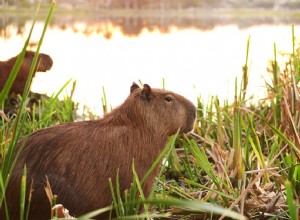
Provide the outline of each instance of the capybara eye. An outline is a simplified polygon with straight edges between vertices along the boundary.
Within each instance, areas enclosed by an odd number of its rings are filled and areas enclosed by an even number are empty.
[[[166,96],[165,99],[167,102],[171,102],[173,100],[172,97],[168,96]]]

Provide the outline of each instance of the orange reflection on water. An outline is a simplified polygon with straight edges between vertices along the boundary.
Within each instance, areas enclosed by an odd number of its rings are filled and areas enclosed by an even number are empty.
[[[291,51],[291,26],[256,26],[242,30],[233,25],[220,26],[208,31],[202,31],[194,28],[178,29],[174,26],[170,28],[168,33],[161,33],[158,29],[150,30],[144,28],[138,36],[134,37],[125,36],[120,28],[108,23],[102,25],[88,27],[89,35],[86,34],[87,27],[83,22],[70,28],[61,29],[57,27],[48,28],[41,52],[48,53],[54,59],[54,65],[50,72],[37,74],[32,85],[32,90],[36,92],[51,94],[58,91],[65,82],[71,78],[77,81],[77,87],[73,99],[89,106],[100,114],[101,106],[102,86],[105,86],[109,103],[114,107],[118,105],[125,99],[129,92],[129,88],[132,82],[140,80],[154,87],[161,87],[163,77],[166,82],[166,88],[182,94],[196,102],[196,97],[200,95],[205,98],[211,95],[218,95],[220,99],[233,99],[235,77],[241,78],[242,68],[245,62],[247,37],[251,35],[250,53],[249,60],[250,69],[249,94],[254,94],[261,97],[264,91],[262,87],[264,83],[262,76],[267,77],[266,69],[269,60],[273,55],[273,43],[276,42],[279,50]],[[20,51],[31,24],[27,24],[24,35],[12,37],[6,40],[0,39],[0,46],[6,54],[0,54],[2,59],[15,55]],[[37,41],[41,32],[43,24],[37,23],[32,40]],[[296,37],[299,32],[296,27]]]

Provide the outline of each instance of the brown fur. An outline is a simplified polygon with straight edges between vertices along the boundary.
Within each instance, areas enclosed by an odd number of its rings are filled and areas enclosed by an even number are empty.
[[[35,53],[36,52],[30,51],[26,51],[26,53],[22,64],[14,82],[11,88],[9,93],[12,94],[12,93],[19,94],[23,94],[24,89],[25,87],[26,81],[28,77],[31,66]],[[18,55],[6,61],[0,61],[0,91],[2,90],[7,80],[16,61],[18,57]],[[51,69],[53,62],[50,56],[46,54],[40,53],[38,57],[37,63],[37,67],[35,72],[44,72]]]
[[[30,219],[50,219],[50,205],[45,193],[45,176],[47,175],[54,194],[58,195],[58,203],[62,204],[69,210],[71,215],[79,216],[85,213],[110,205],[112,200],[108,182],[108,178],[115,179],[118,168],[121,192],[129,188],[132,180],[132,171],[131,166],[133,158],[139,178],[143,177],[166,144],[170,135],[175,134],[179,128],[181,133],[192,131],[196,115],[196,110],[194,105],[182,96],[166,90],[158,89],[152,89],[145,83],[143,90],[134,83],[131,88],[131,93],[124,103],[102,118],[98,120],[68,123],[40,130],[32,134],[27,138],[20,141],[19,146],[26,140],[25,146],[16,165],[7,193],[8,205],[12,213],[16,213],[19,208],[19,191],[21,175],[24,165],[27,165],[28,180],[34,180],[34,190],[32,199]],[[149,195],[153,183],[158,172],[158,166],[148,178],[143,186],[145,194]]]

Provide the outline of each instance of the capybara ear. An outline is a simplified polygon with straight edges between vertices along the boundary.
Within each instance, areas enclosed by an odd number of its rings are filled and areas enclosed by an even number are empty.
[[[147,102],[150,101],[152,92],[151,89],[151,88],[148,84],[144,84],[143,88],[141,92],[141,98],[142,100]]]
[[[132,85],[130,88],[130,93],[131,93],[137,89],[140,88],[134,81]]]

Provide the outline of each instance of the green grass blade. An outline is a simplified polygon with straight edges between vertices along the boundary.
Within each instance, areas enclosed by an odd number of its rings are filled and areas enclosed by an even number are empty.
[[[292,25],[292,50],[293,48],[292,54],[293,62],[294,72],[296,80],[296,84],[298,83],[300,79],[299,78],[299,60],[297,56],[298,54],[298,56],[300,55],[295,52],[296,49],[295,44],[296,41],[295,36],[294,25]]]
[[[130,209],[126,212],[130,215],[133,215],[137,213],[139,209],[139,204],[136,204],[136,200],[138,189],[135,181],[134,180],[130,188],[128,204],[127,205],[129,208]]]
[[[145,201],[145,197],[143,191],[140,180],[139,179],[138,175],[135,169],[134,162],[133,160],[132,165],[132,170],[134,178],[134,182],[135,181],[139,191],[140,197],[142,201]],[[147,204],[144,204],[144,211],[147,219],[151,219],[150,218],[148,215],[148,208],[149,208]]]
[[[38,6],[36,10],[35,15],[33,19],[33,22],[31,26],[30,31],[24,45],[22,50],[17,59],[7,80],[0,94],[0,106],[3,110],[4,105],[4,101],[7,96],[12,85],[18,73],[23,61],[23,60],[25,56],[27,46],[28,48],[29,43],[33,30],[35,23],[37,19],[37,16],[39,9],[40,4],[38,4]]]
[[[104,85],[102,88],[103,97],[101,99],[102,103],[103,113],[104,115],[108,113],[108,106],[106,94]]]
[[[53,106],[52,105],[56,100],[58,100],[58,97],[67,86],[68,84],[69,86],[69,84],[72,80],[73,79],[69,79],[60,89],[55,95],[55,96],[51,98],[49,105],[49,106]]]
[[[278,136],[292,148],[299,157],[300,155],[300,151],[295,144],[291,141],[281,132],[276,128],[269,123],[265,121],[265,122]]]
[[[276,220],[281,219],[279,217],[283,216],[287,213],[288,213],[289,210],[284,210],[286,211],[281,212],[276,215],[275,215],[272,217],[267,220]],[[299,203],[296,207],[299,209],[300,208],[300,204]]]
[[[227,198],[231,200],[232,200],[236,199],[227,194],[217,190],[212,189],[196,182],[186,179],[184,179],[183,182],[185,182],[189,184],[197,187],[198,188],[202,188],[206,190],[214,193],[223,197]]]
[[[119,214],[120,216],[124,216],[124,212],[125,213],[123,204],[120,190],[119,174],[119,170],[117,171],[116,182],[116,190],[117,198],[116,198],[118,202],[117,205],[118,203],[118,208]]]
[[[190,213],[201,213],[205,212],[217,215],[223,215],[229,218],[234,219],[242,220],[246,220],[247,218],[240,214],[230,210],[214,205],[207,203],[195,201],[191,201],[182,199],[172,198],[165,198],[161,199],[155,199],[147,201],[150,204],[165,204],[170,206],[174,206],[187,211]]]
[[[203,148],[200,148],[194,140],[188,140],[187,138],[187,142],[184,142],[184,146],[188,149],[195,158],[197,163],[202,170],[209,176],[219,189],[220,187],[221,182],[223,182],[224,185],[226,185],[215,173],[213,168],[208,160],[207,156],[205,153]]]
[[[111,178],[109,178],[109,184],[110,188],[113,201],[113,207],[115,211],[117,217],[121,216],[120,215],[118,207],[118,205],[114,190],[114,189]]]
[[[29,73],[28,78],[26,82],[22,99],[20,106],[20,110],[18,115],[21,115],[22,112],[25,107],[25,102],[27,95],[28,97],[31,81],[34,71],[37,65],[37,62],[40,49],[43,42],[44,37],[47,29],[51,20],[56,3],[55,1],[52,1],[52,3],[46,20],[44,25],[42,33],[37,46],[36,52],[33,59],[31,67]],[[20,116],[16,118],[19,119]]]
[[[7,205],[6,201],[5,192],[6,187],[3,179],[2,171],[0,168],[0,179],[1,195],[1,200],[0,207],[2,210],[5,209],[5,216],[7,220],[9,220],[9,214]],[[2,202],[4,199],[4,206],[3,208],[3,204]]]
[[[174,144],[178,135],[179,132],[178,132],[170,138],[166,146],[159,155],[150,168],[142,179],[141,182],[142,185],[144,182],[153,170],[158,164],[164,156],[170,149]]]
[[[152,165],[150,169],[148,170],[143,179],[141,182],[142,185],[144,181],[147,177],[152,171],[157,164],[161,161],[162,157],[167,154],[167,158],[166,156],[167,160],[168,158],[171,153],[171,152],[175,145],[176,138],[178,137],[179,131],[177,131],[177,133],[170,138],[166,146],[163,150],[159,155],[155,161]],[[150,193],[149,198],[152,198],[154,193],[154,191],[157,186],[157,181],[154,182],[152,189]],[[161,168],[157,177],[157,179],[161,179],[160,178],[163,172],[165,166],[163,165]]]
[[[287,181],[286,180],[285,184],[287,200],[287,202],[290,218],[292,220],[298,220],[299,215],[298,214],[299,211],[294,200],[293,192],[292,187],[292,186],[291,182]]]
[[[12,164],[14,163],[12,160],[15,149],[15,147],[19,138],[21,134],[21,125],[25,122],[23,113],[22,115],[24,108],[25,110],[25,102],[27,95],[28,97],[30,83],[31,81],[34,69],[35,69],[38,56],[38,53],[42,43],[44,36],[52,15],[53,11],[55,7],[55,2],[52,2],[52,3],[42,34],[41,38],[40,38],[36,53],[35,54],[31,67],[28,79],[27,79],[23,95],[18,113],[16,118],[14,122],[12,141],[11,147],[9,148],[8,155],[8,160],[6,160],[6,164],[4,164],[3,177],[5,184],[7,184],[6,181],[8,173],[9,173],[12,168]],[[30,37],[33,30],[37,15],[37,13],[34,18],[34,21],[29,34],[22,51],[21,54],[25,53],[27,46],[28,46]],[[15,162],[17,159],[17,157],[15,157]],[[3,96],[0,99],[1,102],[1,99]]]
[[[83,220],[92,219],[94,217],[103,213],[105,213],[111,210],[112,210],[112,206],[107,206],[109,207],[102,208],[88,213],[77,218],[77,220]]]
[[[143,220],[148,218],[153,219],[162,219],[170,217],[172,215],[169,213],[160,214],[154,213],[150,213],[152,214],[144,214],[134,215],[126,216],[122,217],[122,220],[124,219],[135,220],[139,220],[139,219]]]
[[[26,218],[24,219],[28,220],[29,218],[30,206],[32,197],[33,187],[33,180],[32,180],[29,194],[28,203],[26,215]]]
[[[274,86],[274,90],[276,98],[275,99],[275,103],[274,108],[275,114],[274,118],[275,122],[275,127],[277,128],[279,124],[280,120],[281,110],[280,101],[281,103],[281,89],[279,83],[278,67],[277,58],[277,52],[276,45],[274,42],[274,59],[273,70]]]
[[[20,220],[23,220],[24,218],[25,205],[26,197],[26,181],[27,173],[26,166],[25,164],[24,169],[21,182],[21,186],[20,203]]]
[[[248,75],[249,69],[248,65],[248,61],[250,45],[250,41],[251,37],[249,36],[247,40],[246,55],[245,65],[243,67],[243,76],[242,93],[243,95],[242,100],[246,100],[245,99],[247,89],[249,76]]]

